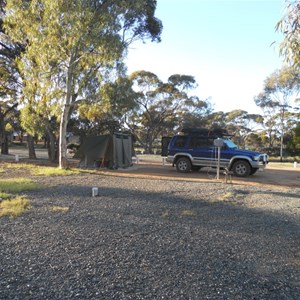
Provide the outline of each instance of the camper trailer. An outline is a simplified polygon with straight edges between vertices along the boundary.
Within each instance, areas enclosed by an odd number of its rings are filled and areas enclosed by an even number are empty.
[[[126,168],[132,166],[132,153],[133,155],[132,137],[130,134],[118,133],[104,135],[92,136],[86,137],[83,142],[80,146],[74,157],[80,160],[79,167],[84,168],[99,168],[104,167],[113,169],[122,168]]]

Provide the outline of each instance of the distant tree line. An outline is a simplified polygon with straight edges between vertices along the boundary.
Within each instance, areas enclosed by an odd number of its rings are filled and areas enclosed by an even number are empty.
[[[26,132],[30,158],[35,158],[34,138],[43,138],[51,161],[58,161],[61,168],[66,167],[67,134],[83,136],[125,131],[132,133],[137,143],[148,153],[152,153],[158,140],[163,136],[171,136],[184,127],[224,128],[234,135],[233,139],[240,147],[260,150],[279,157],[300,155],[299,88],[299,52],[300,46],[289,41],[293,38],[300,41],[298,36],[299,28],[298,23],[299,5],[288,4],[286,14],[277,25],[277,29],[284,32],[285,38],[281,45],[281,51],[291,64],[276,71],[266,78],[261,92],[254,99],[262,114],[250,114],[246,111],[239,109],[228,112],[215,112],[210,99],[200,99],[192,92],[198,85],[192,75],[172,74],[165,83],[155,74],[146,70],[140,70],[128,75],[123,61],[129,45],[136,40],[148,40],[159,42],[163,24],[155,16],[156,0],[117,1],[111,0],[52,1],[40,0],[36,1],[0,0],[0,132],[1,154],[9,154],[9,136],[13,131],[22,137]]]

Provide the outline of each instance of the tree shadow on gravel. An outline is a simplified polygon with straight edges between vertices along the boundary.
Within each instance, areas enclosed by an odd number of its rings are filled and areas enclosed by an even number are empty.
[[[99,187],[99,196],[92,198],[91,187],[70,185],[61,185],[43,190],[27,192],[33,204],[32,211],[16,220],[0,219],[3,237],[1,241],[1,278],[0,289],[6,299],[75,299],[178,299],[297,299],[300,294],[299,277],[299,241],[300,223],[288,215],[243,206],[233,199],[222,201],[216,196],[196,197],[187,193],[161,192],[153,192],[122,188]],[[58,205],[70,207],[69,211],[57,213],[44,209],[52,205]],[[249,195],[236,188],[237,192],[245,197]],[[295,197],[290,192],[287,197]],[[10,226],[4,226],[8,221]],[[14,265],[7,263],[14,261]]]
[[[91,187],[62,185],[51,189],[29,192],[39,198],[38,204],[42,206],[48,203],[50,205],[66,205],[71,207],[74,213],[78,209],[86,208],[87,212],[91,210],[94,215],[104,210],[112,215],[116,213],[128,215],[131,214],[141,218],[147,218],[153,221],[170,222],[178,222],[189,225],[200,225],[206,227],[216,224],[220,226],[223,224],[228,226],[221,228],[224,230],[241,232],[252,232],[257,235],[261,235],[268,236],[272,235],[285,237],[287,229],[292,234],[300,235],[300,222],[295,222],[295,218],[291,218],[288,214],[273,212],[257,208],[251,208],[241,205],[241,202],[236,202],[234,198],[227,200],[221,200],[218,198],[208,198],[191,199],[183,193],[179,195],[171,191],[167,192],[154,192],[134,190],[125,188],[112,188],[102,187],[98,189],[100,195],[92,197]],[[287,198],[300,198],[296,195],[292,193],[286,193],[274,191],[256,191],[252,192],[241,190],[238,187],[235,191],[239,196],[247,197],[247,195],[254,194],[262,195],[268,193]]]

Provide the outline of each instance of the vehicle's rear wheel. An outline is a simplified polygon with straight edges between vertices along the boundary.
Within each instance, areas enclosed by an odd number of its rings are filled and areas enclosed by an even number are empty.
[[[232,170],[235,176],[240,177],[245,177],[249,176],[251,172],[251,168],[249,163],[247,161],[243,160],[237,160],[233,165]]]
[[[185,157],[181,157],[183,158],[179,158],[176,163],[176,170],[179,172],[186,173],[191,171],[191,163],[189,159]]]

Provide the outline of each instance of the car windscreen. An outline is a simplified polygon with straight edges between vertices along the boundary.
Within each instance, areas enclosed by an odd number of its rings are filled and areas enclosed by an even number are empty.
[[[238,149],[237,145],[232,141],[228,139],[223,139],[224,142],[227,147],[231,149]]]

